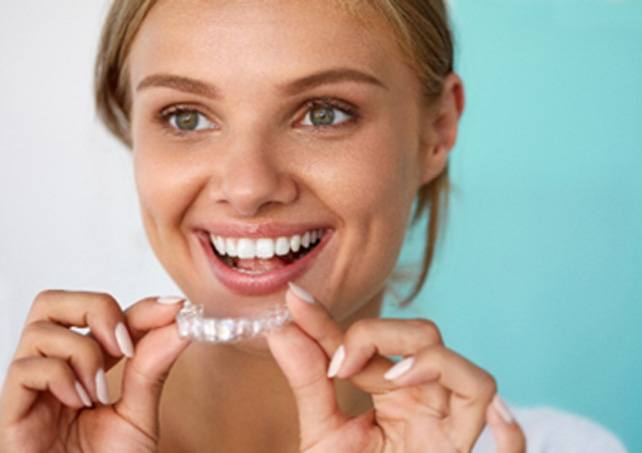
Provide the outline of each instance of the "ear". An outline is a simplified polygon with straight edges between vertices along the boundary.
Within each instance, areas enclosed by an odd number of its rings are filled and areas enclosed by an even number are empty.
[[[420,163],[421,175],[421,185],[426,184],[439,175],[445,169],[450,151],[456,143],[459,121],[463,111],[465,102],[463,82],[457,74],[452,72],[445,77],[441,96],[436,100],[434,105],[422,110],[424,128],[422,132],[422,137],[420,155],[422,159]]]

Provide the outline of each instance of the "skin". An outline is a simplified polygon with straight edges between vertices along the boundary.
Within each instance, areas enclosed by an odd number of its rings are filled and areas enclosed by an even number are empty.
[[[153,8],[140,30],[130,53],[130,77],[133,94],[132,127],[135,173],[145,228],[154,252],[190,300],[208,305],[210,311],[238,314],[238,307],[264,305],[282,298],[283,292],[257,298],[231,297],[231,293],[214,279],[190,229],[210,219],[256,223],[268,221],[327,223],[335,227],[337,236],[320,261],[297,282],[331,305],[332,313],[344,320],[379,294],[396,261],[405,232],[408,213],[418,186],[444,168],[446,151],[434,152],[434,137],[429,149],[419,149],[420,107],[414,99],[420,87],[412,71],[388,64],[390,55],[398,52],[387,35],[365,41],[363,29],[354,27],[354,20],[321,6],[312,7],[302,2],[287,2],[279,7],[263,2],[186,2],[199,5],[189,8],[185,2],[162,2]],[[306,111],[303,101],[325,94],[357,105],[362,113],[358,122],[323,133],[302,125]],[[386,89],[358,83],[335,84],[285,97],[274,87],[321,69],[347,66],[374,74],[390,88]],[[165,106],[200,103],[217,130],[202,131],[189,139],[169,138],[152,118]],[[226,100],[218,102],[166,88],[135,89],[146,76],[164,73],[183,75],[219,86]],[[329,35],[335,42],[357,43],[338,50],[326,44]],[[451,134],[441,140],[454,140]]]
[[[144,225],[151,245],[160,261],[190,300],[204,304],[210,313],[239,315],[242,307],[250,309],[283,299],[283,291],[262,297],[244,297],[232,293],[214,278],[191,229],[207,219],[235,220],[256,223],[267,220],[328,223],[336,229],[335,237],[311,269],[296,282],[325,302],[335,318],[345,326],[362,317],[378,316],[384,281],[394,268],[407,226],[407,217],[418,187],[442,171],[455,138],[457,110],[436,126],[415,98],[420,88],[414,72],[404,65],[389,65],[391,55],[400,60],[401,54],[378,18],[371,18],[380,33],[368,33],[342,12],[301,2],[282,2],[279,7],[263,2],[195,2],[192,8],[184,2],[161,2],[153,8],[138,33],[129,55],[133,107],[131,115],[135,173]],[[188,351],[195,357],[180,363],[189,376],[201,375],[210,382],[221,360],[241,365],[245,376],[279,376],[272,360],[247,360],[227,357],[238,353],[207,347]],[[376,76],[387,88],[352,82],[337,83],[285,96],[276,87],[316,71],[336,67],[351,67]],[[361,113],[357,121],[326,132],[312,131],[305,100],[327,95],[356,105]],[[169,135],[154,119],[168,104],[197,106],[214,128],[180,138]],[[214,100],[165,87],[136,88],[146,77],[156,74],[177,74],[218,86],[224,99]],[[368,399],[350,394],[345,406],[365,407]],[[462,97],[460,81],[453,77],[453,91]],[[249,347],[266,353],[266,343],[256,342]],[[328,37],[351,46],[327,46]],[[239,412],[239,418],[247,411],[228,408],[226,414]],[[422,135],[429,145],[423,148],[418,145]],[[295,418],[291,403],[284,410]],[[248,389],[257,387],[248,379]],[[347,121],[343,115],[335,123]]]
[[[191,301],[204,304],[210,313],[245,315],[285,298],[295,322],[263,338],[224,347],[179,340],[172,323],[179,305],[162,305],[147,297],[123,312],[108,294],[49,291],[37,296],[1,396],[0,443],[38,451],[88,451],[207,451],[213,447],[226,452],[370,452],[469,451],[486,421],[492,427],[500,453],[524,452],[524,438],[518,424],[502,420],[491,401],[497,389],[493,376],[444,346],[437,326],[426,320],[381,320],[379,316],[385,281],[396,264],[416,190],[442,172],[455,141],[464,104],[463,83],[454,72],[446,78],[442,95],[433,106],[419,105],[420,85],[382,21],[373,15],[367,29],[335,7],[298,1],[258,2],[161,1],[153,7],[134,40],[128,59],[132,104],[131,119],[135,175],[144,227],[157,258]],[[291,290],[262,296],[238,296],[222,285],[211,273],[193,229],[211,219],[246,223],[310,221],[333,225],[335,235],[310,269],[295,282],[316,299],[309,304]],[[332,83],[287,95],[278,86],[321,69],[351,67],[377,77],[386,88],[355,82]],[[360,112],[356,121],[314,132],[305,101],[321,96],[346,101]],[[179,137],[161,126],[158,114],[171,104],[201,111],[203,129]],[[138,86],[152,74],[174,74],[218,86],[220,99],[165,86]],[[382,376],[394,364],[385,355],[415,357],[411,370],[392,382]],[[127,326],[136,354],[125,360],[113,333],[118,321]],[[108,371],[112,404],[99,404],[95,373],[100,366]],[[329,361],[342,344],[347,353],[336,380],[326,377]],[[94,406],[86,410],[74,387],[74,378],[84,386]],[[93,334],[87,337],[68,331],[70,325],[89,325]],[[335,109],[335,124],[349,120]],[[62,420],[53,427],[49,418]]]

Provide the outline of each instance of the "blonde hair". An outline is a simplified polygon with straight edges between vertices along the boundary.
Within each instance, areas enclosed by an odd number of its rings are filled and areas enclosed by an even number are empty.
[[[338,0],[339,4],[356,17],[363,20],[364,2],[382,16],[390,27],[409,64],[413,67],[422,85],[422,100],[425,106],[429,106],[441,95],[444,78],[453,70],[454,58],[454,44],[444,0]],[[128,147],[132,146],[129,127],[129,114],[131,107],[131,96],[129,92],[127,58],[132,42],[144,19],[157,0],[114,0],[108,13],[102,31],[95,63],[94,93],[98,116],[113,135]],[[399,301],[400,307],[409,304],[420,292],[428,275],[433,259],[438,237],[443,227],[451,189],[447,164],[443,172],[418,190],[414,211],[411,220],[411,227],[415,226],[424,213],[428,210],[428,220],[425,233],[425,247],[420,271],[410,292],[404,299]],[[409,277],[402,272],[395,272],[389,282],[405,282]]]

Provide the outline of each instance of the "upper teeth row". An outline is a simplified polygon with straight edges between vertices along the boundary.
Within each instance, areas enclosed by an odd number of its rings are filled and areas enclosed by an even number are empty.
[[[220,255],[226,255],[243,259],[258,258],[266,259],[271,258],[275,255],[280,256],[287,255],[290,251],[295,252],[299,251],[301,246],[307,248],[315,243],[322,237],[324,229],[317,229],[288,237],[284,236],[275,239],[269,238],[260,238],[256,239],[246,238],[226,238],[212,234],[210,234],[210,239],[215,248]]]

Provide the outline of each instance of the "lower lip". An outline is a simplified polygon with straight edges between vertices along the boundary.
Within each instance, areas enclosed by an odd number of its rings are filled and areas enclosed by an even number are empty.
[[[301,258],[284,267],[263,273],[257,274],[249,274],[237,271],[223,263],[215,254],[212,248],[208,232],[197,232],[198,239],[204,249],[214,274],[226,287],[238,294],[252,296],[268,294],[279,290],[289,282],[297,278],[307,270],[331,238],[333,231],[328,229],[314,249]]]

